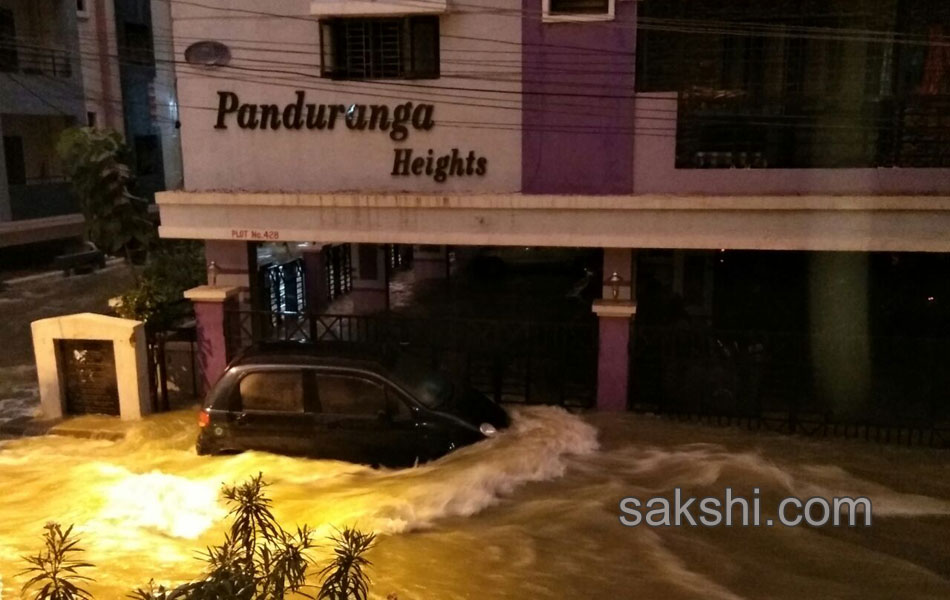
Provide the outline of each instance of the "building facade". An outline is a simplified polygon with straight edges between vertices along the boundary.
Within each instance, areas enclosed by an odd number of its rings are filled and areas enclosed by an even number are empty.
[[[123,133],[129,145],[137,178],[137,193],[150,197],[157,191],[181,187],[180,154],[168,3],[124,0],[83,0],[73,3],[55,1],[35,3],[12,0],[1,6],[3,61],[2,117],[5,177],[0,177],[0,248],[77,237],[82,234],[82,219],[54,147],[62,130],[77,125],[108,127]]]
[[[216,263],[215,281],[192,295],[208,339],[222,333],[220,302],[230,302],[236,288],[256,287],[249,247],[268,242],[351,244],[369,245],[534,246],[602,249],[603,297],[591,306],[598,319],[597,406],[608,411],[625,408],[631,386],[630,334],[644,269],[659,273],[701,313],[713,305],[707,277],[721,253],[734,251],[947,253],[950,246],[950,164],[946,155],[948,72],[945,7],[894,0],[840,0],[831,3],[785,2],[748,12],[748,3],[640,2],[629,0],[526,0],[515,6],[499,0],[354,2],[292,0],[265,9],[249,0],[171,5],[183,155],[184,190],[158,194],[163,237],[207,240],[207,259]],[[205,375],[212,380],[227,356],[208,357]]]
[[[0,247],[78,234],[81,230],[81,223],[62,168],[57,159],[54,147],[60,131],[85,119],[83,72],[76,58],[79,54],[76,6],[52,0],[43,2],[10,1],[0,4],[0,32],[2,48],[0,72],[0,125],[3,135],[3,172],[0,176]]]

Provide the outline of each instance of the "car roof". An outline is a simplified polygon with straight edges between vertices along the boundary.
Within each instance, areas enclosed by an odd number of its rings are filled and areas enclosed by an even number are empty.
[[[316,343],[294,342],[277,342],[257,343],[245,349],[231,362],[229,368],[252,366],[287,365],[332,366],[359,368],[385,372],[383,365],[388,363],[386,352],[378,346],[360,343],[328,341]]]

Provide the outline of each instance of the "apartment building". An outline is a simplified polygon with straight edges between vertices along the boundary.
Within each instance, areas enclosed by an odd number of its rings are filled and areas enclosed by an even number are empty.
[[[590,307],[597,317],[597,408],[625,409],[638,382],[630,350],[644,279],[674,288],[694,314],[711,319],[714,270],[736,252],[797,252],[804,256],[866,256],[870,253],[946,253],[950,248],[950,157],[946,154],[948,101],[947,9],[942,3],[883,0],[786,1],[777,3],[604,0],[526,0],[516,5],[496,0],[290,1],[264,8],[252,1],[211,1],[200,6],[172,3],[174,54],[178,69],[184,189],[158,194],[163,237],[205,240],[215,277],[193,296],[207,338],[206,376],[212,379],[224,363],[222,312],[245,288],[253,293],[258,281],[255,246],[275,242],[354,245],[353,289],[382,280],[382,250],[392,244],[421,245],[437,255],[452,247],[539,246],[601,250],[604,296]]]

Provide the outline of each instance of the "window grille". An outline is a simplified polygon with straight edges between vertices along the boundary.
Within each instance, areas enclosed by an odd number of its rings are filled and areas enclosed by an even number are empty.
[[[401,18],[358,18],[334,19],[321,22],[322,76],[338,79],[372,79],[435,78],[439,77],[439,20],[434,16]]]

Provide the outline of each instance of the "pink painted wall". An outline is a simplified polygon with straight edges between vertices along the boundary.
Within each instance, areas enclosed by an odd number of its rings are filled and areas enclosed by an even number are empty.
[[[225,310],[230,310],[236,307],[236,302],[232,299],[225,302],[195,302],[194,307],[196,322],[196,329],[198,362],[201,374],[202,393],[206,393],[224,372],[228,362],[225,332]]]
[[[629,348],[630,318],[602,317],[599,321],[599,341],[597,399],[597,409],[601,411],[625,411],[627,407],[629,374]]]
[[[852,169],[675,169],[676,125],[669,119],[677,110],[676,94],[638,94],[635,100],[635,128],[633,185],[635,194],[770,195],[828,194],[835,195],[865,194],[920,195],[950,193],[950,169],[909,169],[887,168]]]

